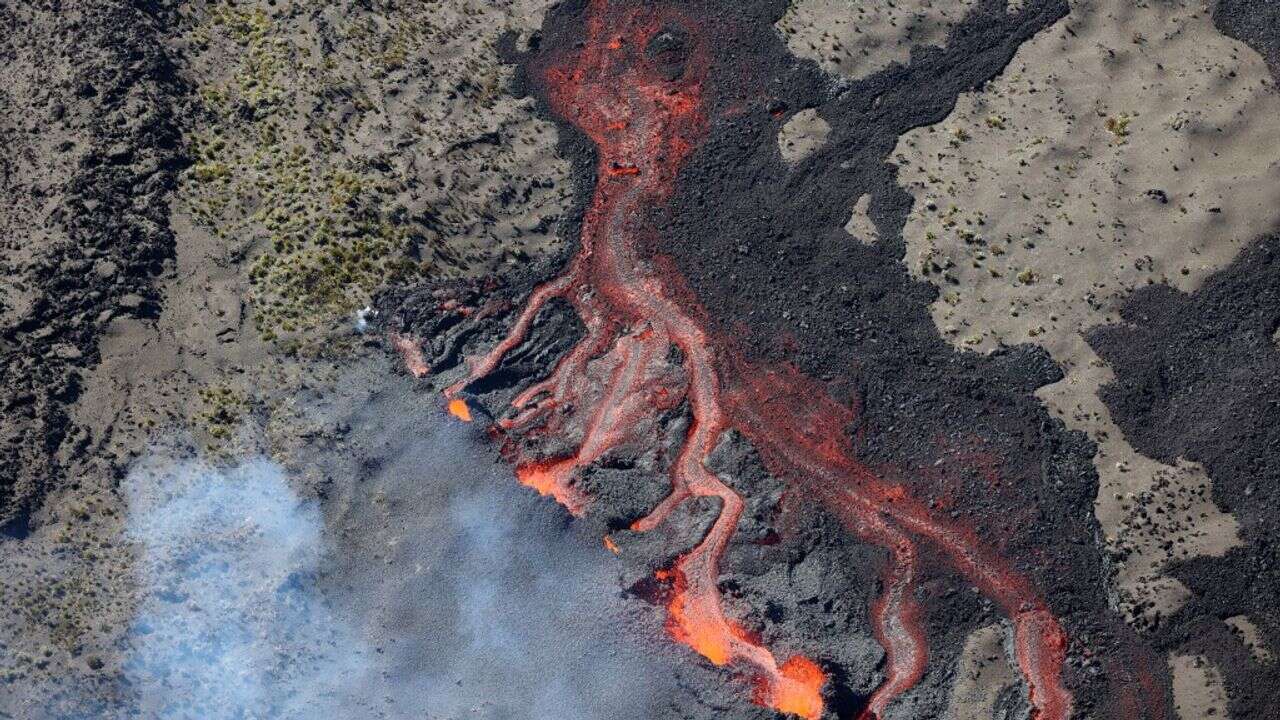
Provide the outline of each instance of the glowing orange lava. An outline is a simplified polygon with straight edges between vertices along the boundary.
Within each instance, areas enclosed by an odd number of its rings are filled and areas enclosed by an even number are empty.
[[[520,483],[535,490],[541,495],[552,497],[574,515],[581,515],[587,500],[569,482],[571,474],[576,466],[574,459],[567,459],[527,463],[516,466],[516,476]]]
[[[691,19],[676,5],[590,0],[583,41],[534,63],[551,109],[586,133],[598,151],[597,184],[582,224],[579,251],[564,274],[534,290],[506,337],[485,355],[468,359],[469,374],[445,391],[452,404],[464,387],[493,372],[507,354],[524,342],[539,312],[554,297],[570,302],[586,327],[585,337],[559,361],[550,376],[526,389],[513,402],[513,414],[498,421],[497,428],[515,434],[530,430],[570,441],[577,450],[565,457],[527,457],[514,442],[518,480],[580,515],[589,501],[577,483],[580,473],[620,447],[656,442],[647,432],[660,414],[685,402],[691,420],[670,472],[671,494],[631,527],[640,533],[654,529],[685,501],[697,497],[716,498],[721,510],[703,539],[657,578],[672,584],[667,626],[670,635],[715,665],[731,668],[754,679],[753,701],[810,720],[823,715],[826,675],[814,660],[797,654],[780,664],[771,650],[724,614],[719,584],[720,562],[743,513],[743,499],[704,464],[727,430],[738,429],[758,448],[769,470],[830,508],[859,539],[889,551],[881,595],[871,609],[873,628],[887,655],[886,678],[869,701],[866,717],[876,717],[923,675],[928,653],[915,592],[919,541],[931,542],[971,581],[1006,610],[1014,625],[1017,654],[1037,720],[1067,720],[1072,702],[1060,679],[1066,636],[1033,587],[981,544],[971,531],[912,499],[903,487],[884,482],[857,460],[846,433],[853,411],[835,402],[824,386],[795,372],[749,366],[712,342],[678,275],[640,250],[654,233],[645,210],[662,205],[672,191],[677,170],[705,133],[704,87],[711,62],[699,23],[717,23],[716,18]],[[681,46],[677,73],[645,52],[652,40],[665,34],[668,47]]]
[[[764,649],[741,627],[726,619],[717,601],[705,592],[691,592],[688,580],[681,568],[686,563],[678,562],[674,570],[658,572],[657,579],[674,581],[674,593],[668,605],[668,630],[674,639],[685,644],[716,666],[724,666],[736,660],[747,658],[771,667],[774,672],[756,676],[753,702],[812,720],[821,717],[824,706],[821,691],[828,677],[818,665],[804,656],[793,656],[780,666],[773,667],[773,656]]]
[[[823,710],[821,690],[827,679],[826,675],[814,662],[802,656],[793,656],[783,663],[780,669],[782,674],[789,682],[773,688],[758,686],[757,692],[771,693],[768,697],[755,697],[756,703],[775,708],[781,712],[793,714],[809,720],[819,720]]]
[[[676,570],[659,574],[659,578],[673,578],[676,587],[668,606],[668,630],[674,638],[685,644],[716,666],[726,665],[732,658],[732,646],[734,638],[743,639],[745,635],[727,620],[715,608],[708,608],[700,601],[699,596],[689,593],[688,583],[678,564]]]
[[[470,409],[466,401],[459,398],[455,398],[448,401],[447,408],[450,414],[464,422],[471,422],[472,420]]]
[[[835,402],[816,382],[787,367],[780,370],[739,368],[738,382],[727,394],[727,406],[732,408],[736,427],[751,439],[772,472],[787,478],[824,502],[855,535],[891,551],[882,595],[872,608],[873,628],[887,655],[886,679],[871,697],[863,718],[869,720],[882,716],[889,704],[921,679],[927,660],[927,644],[919,622],[921,609],[914,596],[917,557],[915,536],[932,543],[948,557],[954,567],[1003,608],[1015,627],[1014,650],[1028,687],[1035,720],[1066,720],[1071,715],[1072,697],[1060,681],[1068,643],[1063,629],[1029,581],[1012,570],[1006,561],[990,552],[969,528],[938,514],[875,475],[856,458],[845,430],[854,420],[853,411]]]

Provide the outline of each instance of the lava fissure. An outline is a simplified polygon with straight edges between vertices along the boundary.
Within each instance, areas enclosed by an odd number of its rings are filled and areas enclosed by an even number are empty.
[[[714,664],[746,670],[756,680],[755,702],[812,720],[822,716],[825,673],[811,659],[798,655],[779,663],[772,652],[724,614],[719,585],[720,562],[743,514],[743,499],[704,465],[726,430],[737,429],[757,446],[769,470],[824,502],[859,539],[890,551],[881,594],[870,610],[874,630],[887,655],[886,678],[871,698],[864,717],[876,717],[923,677],[928,654],[915,587],[918,537],[937,545],[959,570],[1002,606],[1014,622],[1017,654],[1037,719],[1067,720],[1072,701],[1060,680],[1066,637],[1030,584],[985,550],[970,531],[940,519],[856,460],[845,431],[851,414],[814,381],[758,370],[740,363],[717,366],[717,352],[687,301],[679,301],[679,278],[641,253],[641,239],[652,235],[643,218],[671,194],[677,169],[706,130],[703,95],[708,51],[695,23],[669,7],[620,8],[608,0],[590,0],[585,39],[566,56],[555,54],[539,76],[552,110],[582,130],[597,147],[597,184],[582,224],[579,251],[563,275],[535,289],[508,334],[492,350],[470,364],[467,376],[444,391],[449,399],[498,368],[504,357],[524,342],[539,312],[552,297],[567,300],[583,320],[588,334],[559,361],[550,375],[515,397],[514,417],[498,421],[503,430],[539,429],[579,439],[571,456],[517,460],[520,481],[558,500],[577,515],[588,502],[576,484],[578,473],[623,443],[642,440],[639,429],[683,398],[692,420],[670,471],[671,493],[631,528],[651,531],[690,497],[717,497],[720,514],[700,542],[662,575],[674,584],[667,615],[669,633]],[[683,376],[677,379],[667,359],[672,346],[680,350]]]

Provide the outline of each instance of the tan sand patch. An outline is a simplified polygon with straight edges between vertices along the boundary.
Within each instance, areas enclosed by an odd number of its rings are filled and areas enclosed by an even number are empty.
[[[976,0],[907,0],[889,3],[879,2],[869,3],[846,0],[794,0],[777,26],[793,54],[816,61],[827,72],[850,79],[866,77],[894,63],[906,63],[913,45],[943,45],[951,27],[963,19]]]
[[[1001,625],[992,625],[976,629],[967,639],[959,659],[955,675],[956,679],[944,717],[948,720],[970,720],[995,717],[997,699],[1004,690],[1018,681],[1016,673],[1005,652],[1007,633]]]
[[[871,198],[870,194],[863,194],[854,205],[850,218],[844,227],[845,231],[856,238],[862,243],[870,245],[879,240],[879,232],[869,217],[868,212]]]
[[[986,352],[1002,344],[1033,342],[1045,347],[1068,375],[1039,394],[1070,427],[1088,432],[1100,445],[1095,462],[1102,480],[1095,510],[1120,564],[1118,603],[1136,616],[1173,610],[1187,591],[1158,571],[1171,560],[1223,552],[1236,543],[1236,524],[1209,502],[1209,481],[1200,467],[1182,462],[1173,468],[1138,455],[1111,421],[1097,394],[1112,375],[1085,343],[1081,332],[1116,319],[1119,303],[1138,286],[1162,281],[1187,292],[1233,259],[1247,242],[1280,224],[1280,99],[1262,58],[1246,46],[1216,32],[1205,2],[1130,3],[1124,0],[1077,0],[1065,20],[1024,45],[1001,77],[959,99],[956,110],[942,123],[904,135],[895,151],[901,179],[918,200],[904,231],[909,269],[942,289],[932,314],[946,337],[957,346]]]
[[[1171,669],[1175,711],[1182,720],[1203,720],[1211,717],[1228,718],[1226,689],[1220,671],[1206,658],[1199,656],[1171,655],[1169,660]]]
[[[779,129],[778,138],[779,150],[785,162],[795,164],[807,157],[824,145],[831,130],[830,125],[818,115],[815,109],[809,108],[796,113]]]
[[[1256,661],[1262,664],[1269,664],[1273,662],[1275,657],[1263,638],[1260,629],[1248,616],[1240,615],[1227,618],[1223,621],[1239,636],[1251,653]]]

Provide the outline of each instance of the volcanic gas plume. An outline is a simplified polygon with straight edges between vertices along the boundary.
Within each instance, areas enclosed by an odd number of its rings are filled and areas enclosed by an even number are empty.
[[[621,445],[654,442],[646,431],[660,414],[684,406],[692,419],[670,471],[671,494],[631,527],[640,533],[654,529],[687,499],[718,498],[720,513],[701,542],[657,576],[672,589],[667,609],[669,634],[714,664],[739,670],[755,682],[754,702],[811,720],[823,715],[826,675],[815,660],[799,655],[782,659],[724,612],[718,583],[720,561],[743,513],[744,499],[703,464],[728,430],[738,430],[757,447],[769,472],[785,480],[802,497],[820,501],[857,539],[888,551],[880,597],[869,610],[874,631],[887,656],[884,681],[867,702],[864,717],[875,718],[923,676],[929,654],[915,592],[923,540],[1007,614],[1013,626],[1015,650],[1035,716],[1041,720],[1067,720],[1073,702],[1060,677],[1066,649],[1065,633],[1029,580],[1017,574],[967,527],[909,496],[904,487],[884,480],[856,457],[847,432],[856,410],[836,400],[823,384],[788,366],[771,366],[742,359],[729,339],[712,337],[700,307],[672,266],[650,250],[659,234],[648,218],[672,195],[677,172],[713,122],[704,95],[720,78],[710,76],[708,56],[718,29],[714,17],[695,18],[670,5],[629,6],[610,0],[591,0],[581,42],[568,49],[548,50],[533,64],[534,82],[553,112],[585,134],[597,150],[597,184],[582,224],[579,250],[563,274],[533,290],[508,335],[485,355],[469,359],[469,374],[446,390],[450,412],[466,421],[471,415],[459,393],[496,370],[507,355],[523,344],[540,312],[554,297],[570,303],[585,325],[585,334],[546,377],[517,396],[495,430],[504,434],[521,482],[557,500],[576,515],[590,511],[591,499],[576,484],[581,471]],[[523,449],[521,436],[579,438],[573,452],[547,458]]]

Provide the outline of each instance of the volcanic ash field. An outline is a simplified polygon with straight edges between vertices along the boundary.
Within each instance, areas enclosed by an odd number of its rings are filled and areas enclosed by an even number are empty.
[[[1280,8],[1268,0],[414,0],[38,1],[0,6],[0,516],[0,719],[213,718],[1004,720],[1271,720],[1280,712]]]

